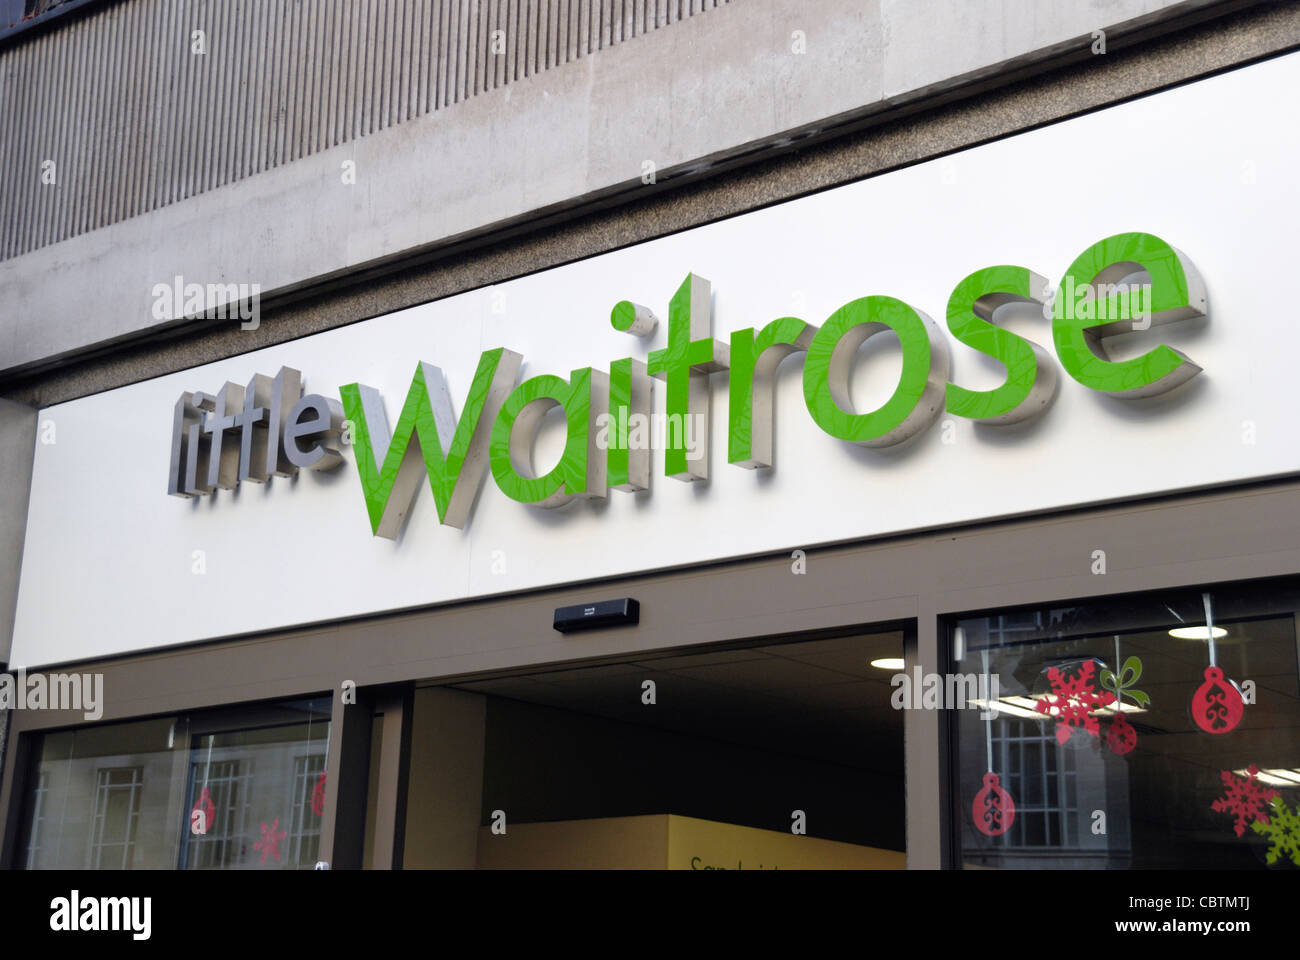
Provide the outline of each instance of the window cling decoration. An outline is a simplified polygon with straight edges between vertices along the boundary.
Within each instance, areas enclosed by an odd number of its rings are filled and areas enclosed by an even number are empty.
[[[991,727],[995,706],[992,702],[986,702],[984,715],[986,740],[987,770],[983,777],[983,785],[974,798],[971,812],[976,828],[986,836],[995,837],[1006,833],[1015,821],[1015,804],[1012,795],[1000,785],[999,777],[994,771]],[[984,649],[981,653],[982,668],[987,678],[989,671],[988,651]]]
[[[1118,669],[1118,673],[1103,669],[1100,676],[1102,686],[1113,693],[1116,699],[1114,706],[1116,714],[1105,735],[1106,746],[1116,755],[1124,755],[1132,751],[1137,743],[1137,733],[1124,714],[1123,709],[1125,696],[1131,698],[1139,709],[1150,705],[1150,696],[1134,686],[1141,677],[1143,666],[1140,657],[1131,656],[1121,662],[1120,655],[1120,638],[1115,634],[1115,663]]]
[[[1205,615],[1209,665],[1205,669],[1204,682],[1194,693],[1191,705],[1192,719],[1203,732],[1213,735],[1222,735],[1231,732],[1239,723],[1244,712],[1244,704],[1241,694],[1233,682],[1225,678],[1223,671],[1217,664],[1215,637],[1210,593],[1204,592],[1202,596]]]

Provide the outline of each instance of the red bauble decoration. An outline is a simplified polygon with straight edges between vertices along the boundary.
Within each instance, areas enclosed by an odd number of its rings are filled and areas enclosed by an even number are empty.
[[[210,797],[209,788],[203,787],[191,813],[191,832],[196,835],[205,835],[212,827],[215,814],[215,807]]]
[[[1135,748],[1137,741],[1137,732],[1127,720],[1123,713],[1119,713],[1109,727],[1105,739],[1107,747],[1115,754],[1122,755],[1129,753]]]
[[[1239,724],[1244,711],[1244,704],[1240,694],[1234,686],[1224,678],[1222,670],[1216,666],[1208,666],[1204,672],[1205,682],[1195,691],[1191,707],[1194,721],[1206,734],[1221,735],[1230,732]]]
[[[995,837],[1004,834],[1013,824],[1015,816],[1015,804],[1010,794],[1000,786],[999,779],[995,773],[989,772],[983,776],[983,788],[976,794],[972,806],[972,815],[976,828],[985,835]]]
[[[323,815],[326,795],[325,791],[325,787],[327,780],[327,772],[322,772],[312,791],[311,798],[311,806],[314,813],[319,816]]]

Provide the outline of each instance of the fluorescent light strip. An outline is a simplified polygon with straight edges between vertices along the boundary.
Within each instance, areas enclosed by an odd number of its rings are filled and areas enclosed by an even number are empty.
[[[1115,704],[1093,711],[1096,716],[1112,716],[1120,712],[1127,714],[1140,714],[1148,712],[1146,708],[1140,707],[1134,704],[1126,703],[1120,703],[1118,711]]]
[[[1032,707],[1035,701],[1020,697],[1004,697],[995,702],[995,708],[1000,716],[1003,715],[1042,721],[1048,719],[1047,715],[1039,712]],[[967,704],[979,707],[983,711],[988,709],[988,701],[983,699],[970,699]],[[1028,708],[1017,700],[1028,704]]]
[[[1259,771],[1257,777],[1260,782],[1273,786],[1284,787],[1293,787],[1300,786],[1300,770],[1283,768],[1272,768]],[[1249,777],[1248,771],[1243,769],[1234,771],[1239,777]]]
[[[1043,720],[1056,719],[1056,715],[1050,711],[1042,713],[1035,708],[1039,698],[1017,695],[999,698],[995,708],[1002,714],[1028,719]],[[1113,716],[1118,712],[1129,714],[1147,713],[1147,709],[1131,704],[1123,703],[1117,712],[1114,705],[1096,710],[1093,714],[1099,717]],[[981,710],[987,710],[987,701],[980,699],[971,699],[967,703],[978,706]]]
[[[1172,628],[1168,632],[1169,636],[1179,639],[1205,641],[1208,637],[1211,632],[1214,639],[1225,637],[1228,633],[1227,629],[1216,626],[1211,631],[1207,631],[1205,624],[1198,626]]]

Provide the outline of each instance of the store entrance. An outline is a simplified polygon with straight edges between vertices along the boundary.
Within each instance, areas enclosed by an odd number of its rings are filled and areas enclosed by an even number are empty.
[[[404,862],[406,867],[720,869],[899,868],[904,866],[903,713],[890,707],[890,677],[902,667],[903,633],[894,631],[785,642],[768,639],[733,647],[632,659],[625,662],[545,671],[416,690],[413,716]]]

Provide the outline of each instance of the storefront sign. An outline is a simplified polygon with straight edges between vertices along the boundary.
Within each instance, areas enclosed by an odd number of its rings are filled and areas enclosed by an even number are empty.
[[[563,377],[547,373],[514,385],[525,357],[503,347],[483,351],[457,418],[443,370],[421,361],[392,429],[379,390],[354,382],[341,388],[341,403],[319,395],[301,396],[300,372],[283,367],[274,379],[259,374],[244,387],[229,382],[215,396],[186,392],[175,402],[168,493],[189,497],[307,469],[329,469],[343,460],[334,446],[343,432],[354,437],[358,473],[373,534],[391,539],[399,535],[424,476],[431,489],[441,524],[465,526],[487,465],[502,493],[515,501],[553,509],[577,498],[605,498],[610,488],[631,492],[648,489],[644,458],[633,471],[634,427],[651,418],[649,376],[666,380],[665,475],[687,481],[708,479],[709,374],[729,370],[728,462],[747,468],[772,467],[772,390],[778,362],[795,352],[804,352],[803,397],[812,422],[833,438],[867,447],[888,447],[909,440],[946,412],[989,424],[1019,423],[1044,413],[1054,396],[1057,375],[1043,347],[994,324],[995,311],[1012,302],[1033,303],[1052,316],[1052,336],[1061,365],[1078,384],[1126,399],[1156,396],[1186,382],[1202,370],[1182,352],[1162,344],[1126,361],[1106,356],[1104,337],[1206,314],[1205,286],[1187,256],[1152,234],[1131,231],[1090,245],[1069,267],[1054,300],[1043,277],[1024,267],[1003,265],[980,269],[959,282],[947,302],[947,328],[958,341],[1000,362],[1007,372],[1000,387],[973,391],[950,381],[949,345],[935,322],[920,310],[890,296],[867,296],[848,302],[819,327],[789,316],[731,333],[729,342],[714,337],[710,282],[692,272],[669,301],[667,347],[650,352],[648,364],[631,357],[610,362],[608,373],[588,366]],[[886,330],[898,338],[903,370],[890,399],[874,410],[860,414],[850,398],[850,375],[859,346]],[[530,457],[545,413],[556,406],[562,410],[567,433],[560,460],[548,473],[536,475]],[[621,300],[611,312],[613,328],[644,335],[656,326],[650,309]],[[1121,282],[1138,274],[1149,278],[1140,284]]]
[[[1275,122],[1276,91],[1300,85],[1300,57],[1283,57],[913,166],[471,291],[49,407],[41,411],[10,665],[30,668],[280,629],[329,629],[337,621],[581,582],[573,601],[639,592],[603,588],[611,579],[760,555],[808,585],[810,606],[826,598],[823,545],[943,530],[962,551],[961,526],[1300,474],[1290,387],[1300,331],[1285,315],[1300,186],[1285,160],[1300,153],[1300,126]],[[420,654],[457,661],[520,639],[475,634],[472,617],[453,633],[421,641]],[[906,602],[915,585],[883,568],[868,592]],[[975,557],[1006,576],[1034,578],[1023,557]],[[756,592],[753,629],[784,613]],[[1071,545],[1085,574],[1106,543]],[[1256,158],[1251,180],[1240,177],[1242,156]]]

